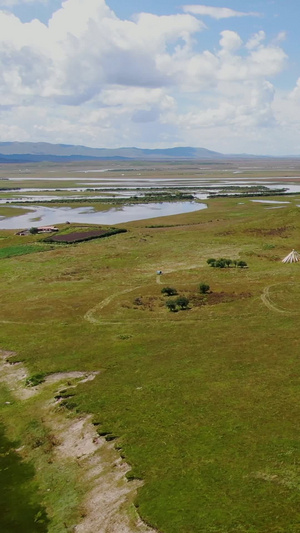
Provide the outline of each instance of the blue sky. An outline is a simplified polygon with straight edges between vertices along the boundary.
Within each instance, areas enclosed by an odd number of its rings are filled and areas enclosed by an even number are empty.
[[[296,0],[234,0],[193,2],[129,0],[0,0],[0,116],[0,141],[41,141],[80,144],[102,147],[133,146],[147,147],[200,146],[227,153],[250,153],[280,155],[300,154],[300,41],[299,34],[300,2]]]

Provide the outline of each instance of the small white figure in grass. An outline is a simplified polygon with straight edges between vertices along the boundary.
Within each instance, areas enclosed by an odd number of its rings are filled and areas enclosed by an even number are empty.
[[[157,275],[161,275],[164,273],[160,270],[157,270]]]

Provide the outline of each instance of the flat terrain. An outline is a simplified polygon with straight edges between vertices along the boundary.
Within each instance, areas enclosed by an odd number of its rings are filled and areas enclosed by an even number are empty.
[[[125,224],[126,233],[74,245],[53,245],[37,249],[42,236],[16,237],[13,231],[0,231],[0,324],[0,348],[16,352],[15,360],[22,360],[31,375],[65,372],[100,372],[91,380],[77,385],[62,407],[73,416],[90,413],[100,435],[106,433],[132,468],[128,478],[143,480],[134,501],[142,519],[157,530],[166,533],[297,533],[300,529],[300,484],[299,321],[300,264],[283,265],[281,261],[293,248],[300,248],[299,196],[266,199],[290,201],[281,208],[240,198],[220,198],[208,201],[208,209],[188,214]],[[52,424],[51,439],[45,428],[49,422],[41,402],[51,399],[46,394],[21,401],[8,392],[6,383],[1,394],[0,415],[10,441],[18,441],[23,448],[22,456],[36,466],[35,481],[39,486],[40,502],[47,511],[50,533],[70,532],[85,517],[84,496],[88,488],[76,473],[74,464],[67,461],[56,470],[51,462],[60,438]],[[190,299],[189,309],[174,313],[167,310],[161,289],[166,286],[175,287],[178,293]],[[248,268],[210,268],[206,259],[221,257],[247,261]],[[202,305],[196,305],[201,281],[209,284],[212,293]],[[26,255],[7,257],[4,250],[21,244],[26,247]],[[63,388],[53,384],[51,393],[53,398]],[[158,268],[164,273],[157,278]]]

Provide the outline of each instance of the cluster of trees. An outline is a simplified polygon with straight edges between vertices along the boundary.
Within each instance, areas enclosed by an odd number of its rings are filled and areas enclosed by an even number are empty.
[[[183,310],[188,308],[189,303],[189,299],[187,297],[183,296],[178,296],[178,298],[174,299],[170,300],[172,299],[167,300],[165,304],[168,309],[173,312],[177,311],[179,309]],[[173,296],[178,295],[178,293],[176,289],[172,287],[166,287],[162,288],[161,293],[167,296]]]
[[[241,260],[238,261],[225,258],[213,259],[215,258],[211,258],[207,260],[207,264],[208,264],[213,267],[220,268],[228,268],[231,266],[235,267],[244,268],[248,266],[246,262]]]
[[[170,299],[166,301],[165,305],[170,311],[175,312],[179,310],[177,309],[183,310],[187,309],[189,304],[189,299],[185,296],[179,296],[175,299]],[[164,287],[161,291],[162,294],[169,296],[174,296],[179,294],[176,289],[172,287]],[[207,294],[210,290],[210,286],[205,283],[200,283],[199,290],[201,294]]]
[[[187,309],[189,304],[189,300],[187,297],[183,296],[180,296],[174,300],[167,300],[165,305],[170,311],[174,312],[178,310],[178,308],[182,310]]]

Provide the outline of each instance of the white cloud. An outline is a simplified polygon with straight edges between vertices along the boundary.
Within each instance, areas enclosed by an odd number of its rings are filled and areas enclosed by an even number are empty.
[[[48,24],[35,20],[24,24],[13,14],[0,11],[0,140],[39,140],[85,144],[95,146],[186,144],[203,145],[214,149],[232,151],[226,143],[242,143],[241,139],[260,139],[260,130],[275,127],[282,122],[279,107],[289,106],[278,100],[271,79],[283,71],[287,58],[277,39],[268,43],[266,34],[261,30],[245,42],[240,33],[224,28],[217,44],[205,47],[205,27],[201,21],[190,13],[167,16],[142,13],[131,20],[120,20],[103,0],[66,0],[53,15]],[[300,82],[288,101],[298,98]]]
[[[285,41],[287,37],[287,33],[286,31],[282,31],[280,32],[279,32],[275,39],[275,42],[279,43]]]
[[[209,88],[217,88],[221,82],[243,82],[261,80],[275,76],[283,70],[287,57],[283,50],[277,45],[266,44],[250,50],[244,45],[242,40],[236,32],[225,30],[221,32],[220,49],[213,52],[206,50],[200,54],[183,49],[172,55],[165,53],[158,56],[157,63],[161,71],[183,91],[197,91]]]
[[[37,92],[41,96],[54,98],[61,103],[79,104],[93,97],[107,84],[115,84],[129,86],[159,87],[168,83],[165,74],[156,66],[159,55],[166,50],[169,45],[189,46],[192,35],[203,28],[203,24],[190,15],[159,16],[148,14],[142,14],[134,21],[123,21],[117,18],[103,0],[67,0],[53,16],[47,26],[36,20],[24,25],[14,15],[0,12],[0,46],[4,55],[6,49],[10,49],[10,61],[6,68],[10,71],[7,81],[14,79],[28,90],[25,77],[24,69],[20,64],[20,50],[25,50],[29,57],[37,54],[41,56],[40,62],[47,66],[47,71],[41,69],[42,84],[38,78]],[[34,87],[30,87],[34,95]]]
[[[13,7],[17,5],[22,5],[38,3],[47,4],[48,0],[0,0],[0,8],[3,7]]]
[[[209,16],[216,19],[225,19],[235,17],[256,16],[260,16],[260,14],[256,12],[242,12],[234,10],[229,8],[223,7],[216,7],[201,5],[183,5],[183,11],[187,13],[191,13],[195,15]]]
[[[246,45],[246,47],[248,50],[252,50],[260,46],[262,42],[266,39],[266,35],[264,31],[260,30],[262,31],[260,31],[252,36],[248,41]]]
[[[177,114],[170,112],[169,119],[180,125],[180,127],[189,130],[203,128],[222,127],[227,128],[231,126],[243,132],[244,128],[262,127],[271,126],[275,121],[272,109],[272,104],[274,97],[274,86],[268,82],[256,83],[245,83],[242,89],[237,90],[223,98],[221,102],[217,95],[211,98],[209,107],[199,104],[198,111],[191,111],[185,114]]]
[[[224,52],[232,52],[241,48],[242,44],[243,44],[242,40],[239,35],[235,32],[233,31],[226,30],[221,32],[221,37],[220,44],[223,49]]]
[[[292,101],[299,101],[300,99],[300,78],[298,78],[296,84],[296,85],[289,95],[289,99]]]

